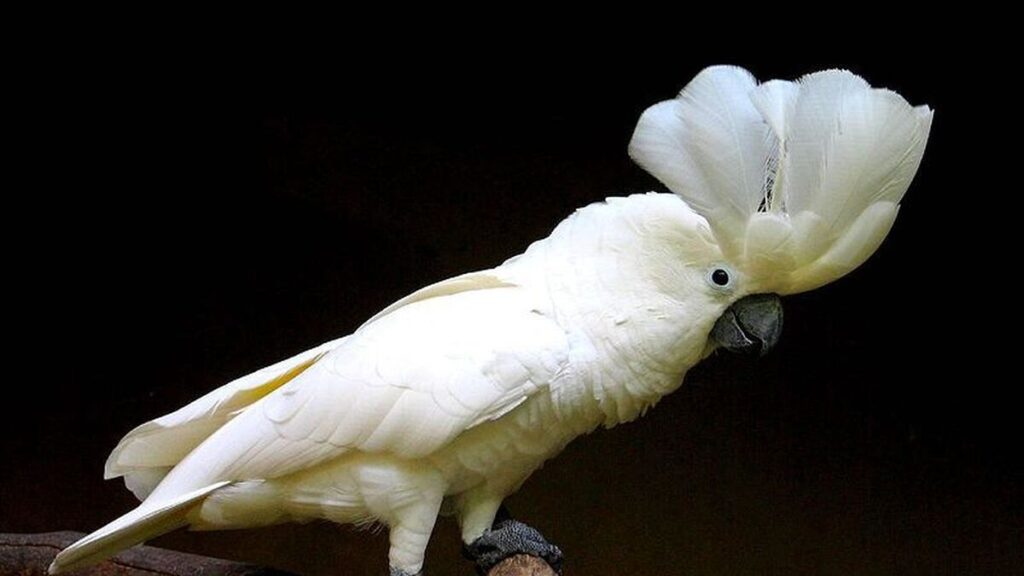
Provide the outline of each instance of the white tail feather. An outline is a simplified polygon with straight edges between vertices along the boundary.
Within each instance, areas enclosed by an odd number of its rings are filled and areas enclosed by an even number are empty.
[[[57,574],[100,562],[122,550],[187,524],[186,516],[192,509],[213,492],[229,484],[229,482],[220,482],[180,496],[165,502],[153,503],[146,502],[135,509],[81,539],[59,553],[49,568],[49,574]]]

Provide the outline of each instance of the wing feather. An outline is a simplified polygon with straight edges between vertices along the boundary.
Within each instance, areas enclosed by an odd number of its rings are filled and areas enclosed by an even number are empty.
[[[127,486],[140,500],[145,498],[174,465],[242,410],[295,377],[344,339],[331,341],[233,381],[205,395],[176,411],[140,425],[128,433],[113,450],[106,461],[104,475],[106,479],[124,476]]]
[[[522,288],[505,284],[445,294],[409,303],[369,323],[293,379],[248,408],[188,456],[156,491],[171,496],[214,478],[229,480],[279,477],[312,467],[352,451],[388,453],[407,458],[421,457],[439,449],[466,430],[503,415],[547,386],[567,362],[566,334],[554,320],[537,311],[535,296]]]

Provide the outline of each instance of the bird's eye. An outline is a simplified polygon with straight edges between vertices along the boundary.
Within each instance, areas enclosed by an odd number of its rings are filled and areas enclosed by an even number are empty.
[[[734,275],[730,269],[724,265],[716,265],[709,270],[706,277],[709,284],[714,288],[722,290],[726,290],[732,287],[734,280]]]
[[[728,285],[730,278],[728,272],[723,269],[720,268],[713,270],[711,277],[713,283],[719,286],[723,287]]]

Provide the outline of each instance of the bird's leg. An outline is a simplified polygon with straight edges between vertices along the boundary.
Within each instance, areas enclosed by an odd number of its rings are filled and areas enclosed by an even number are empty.
[[[428,521],[416,522],[406,521],[391,526],[389,531],[390,545],[389,557],[390,565],[390,576],[421,576],[423,561],[427,544],[433,528],[434,518]]]
[[[392,510],[389,522],[389,537],[390,545],[389,556],[390,576],[422,576],[422,570],[425,553],[443,498],[443,487],[423,482],[419,487],[417,497],[396,507]],[[390,501],[390,505],[395,506],[396,502]],[[415,493],[411,490],[407,493]]]
[[[556,573],[561,574],[563,555],[558,547],[548,542],[538,530],[511,518],[504,506],[501,506],[495,518],[492,528],[484,531],[482,535],[464,546],[464,555],[475,563],[479,574],[485,575],[496,565],[509,557],[521,554],[536,556],[547,562]]]

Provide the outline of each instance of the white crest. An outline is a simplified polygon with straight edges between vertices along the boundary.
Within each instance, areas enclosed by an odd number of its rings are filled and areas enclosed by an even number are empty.
[[[630,156],[706,218],[727,257],[743,268],[760,290],[786,294],[804,291],[829,283],[860,265],[878,248],[892,226],[900,202],[921,162],[933,114],[927,106],[913,107],[896,92],[874,88],[849,71],[831,70],[810,74],[795,82],[774,80],[761,84],[746,70],[730,65],[705,68],[673,99],[652,106],[641,116],[630,144]]]

